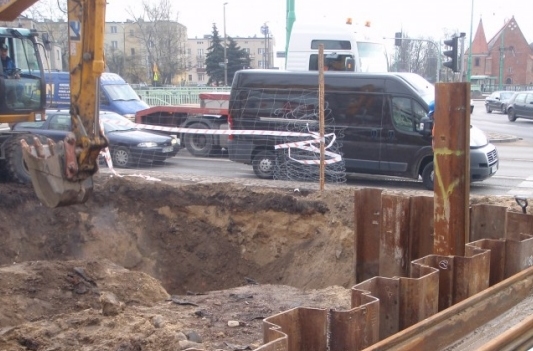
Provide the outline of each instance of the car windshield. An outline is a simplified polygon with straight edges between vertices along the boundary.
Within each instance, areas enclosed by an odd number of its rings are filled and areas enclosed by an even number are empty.
[[[136,92],[127,84],[115,84],[111,85],[106,85],[102,87],[107,93],[111,101],[138,101],[140,100]]]
[[[45,121],[39,121],[35,122],[21,122],[17,124],[17,127],[22,128],[40,128],[44,125]]]
[[[103,122],[104,126],[104,131],[106,134],[115,132],[119,132],[135,130],[137,129],[135,128],[130,125],[127,126],[118,124],[114,124],[111,122],[105,121]]]

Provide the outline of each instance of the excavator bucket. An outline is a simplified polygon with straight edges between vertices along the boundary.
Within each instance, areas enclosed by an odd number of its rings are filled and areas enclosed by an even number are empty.
[[[63,142],[55,143],[49,139],[47,145],[43,145],[38,138],[35,137],[33,146],[28,145],[25,140],[21,140],[24,161],[30,173],[34,189],[40,201],[48,207],[52,208],[69,205],[83,203],[90,197],[93,187],[93,180],[91,176],[82,179],[69,177],[69,174],[75,174],[77,170],[77,164],[74,145],[75,141],[73,134],[69,134]]]

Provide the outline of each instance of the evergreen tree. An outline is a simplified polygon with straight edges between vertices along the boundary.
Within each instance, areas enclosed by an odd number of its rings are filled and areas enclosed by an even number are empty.
[[[235,72],[239,70],[244,69],[250,68],[250,58],[248,53],[246,50],[239,47],[234,39],[228,36],[228,46],[227,50],[228,66],[228,84],[231,85]]]
[[[207,84],[209,85],[213,84],[219,86],[224,84],[224,68],[223,64],[224,60],[224,50],[223,43],[220,37],[216,25],[217,24],[213,24],[213,29],[212,33],[211,44],[206,55],[206,59],[205,63],[206,67],[206,72],[209,77]]]

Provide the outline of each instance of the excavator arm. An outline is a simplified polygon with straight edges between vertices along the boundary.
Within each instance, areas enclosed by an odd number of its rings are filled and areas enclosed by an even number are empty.
[[[72,131],[63,141],[56,144],[49,140],[45,146],[36,137],[32,146],[21,140],[24,161],[31,175],[33,186],[38,197],[47,207],[56,207],[85,202],[92,191],[93,185],[92,177],[98,170],[98,159],[100,151],[108,145],[99,123],[99,78],[105,67],[104,54],[105,12],[106,0],[68,0],[69,62],[70,71],[71,107]],[[0,19],[13,20],[38,0],[0,0]]]

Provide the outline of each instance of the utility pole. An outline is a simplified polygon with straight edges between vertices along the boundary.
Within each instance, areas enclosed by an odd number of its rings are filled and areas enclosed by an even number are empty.
[[[227,63],[228,65],[227,58],[227,49],[226,22],[226,6],[229,2],[225,2],[223,5],[223,20],[224,40],[224,86],[228,85],[227,79],[228,81],[227,72]]]

